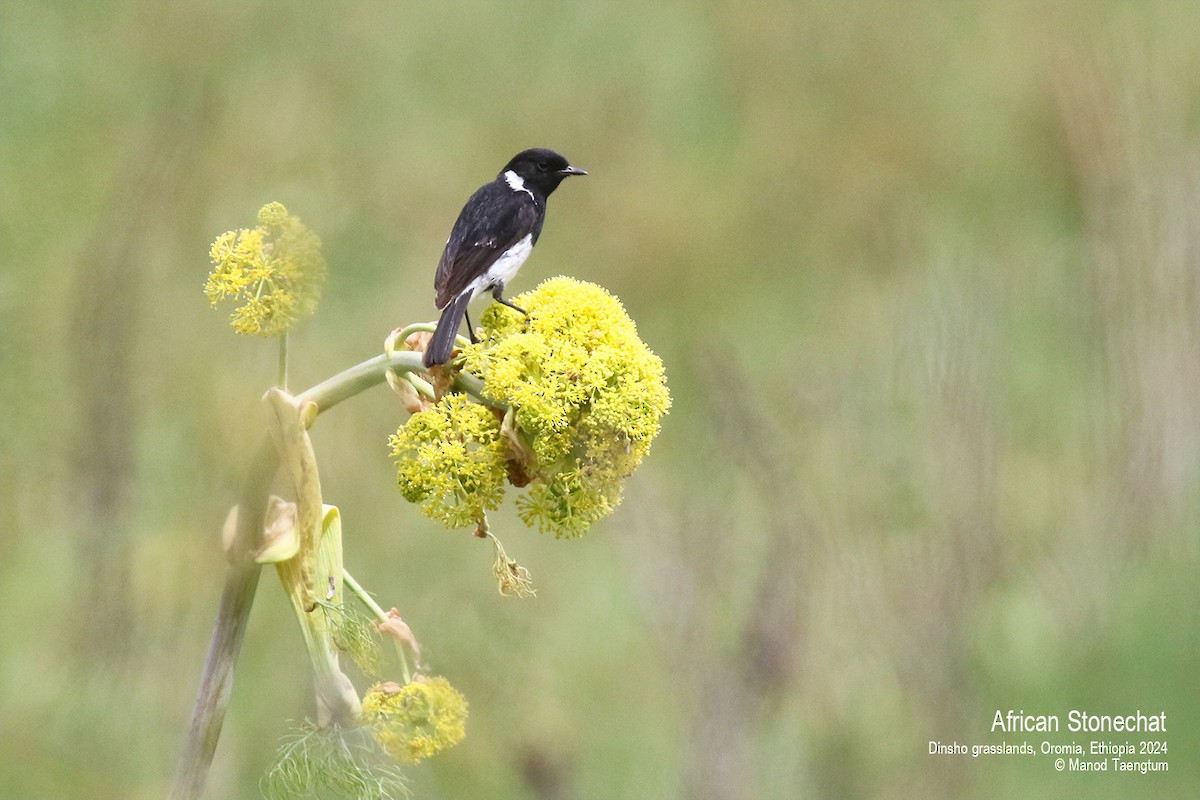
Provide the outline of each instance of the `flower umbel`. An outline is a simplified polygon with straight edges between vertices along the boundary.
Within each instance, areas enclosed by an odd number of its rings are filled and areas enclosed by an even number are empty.
[[[483,523],[484,513],[500,504],[505,476],[512,485],[530,489],[517,503],[523,521],[560,537],[579,537],[620,502],[622,483],[642,461],[671,404],[661,361],[638,337],[636,327],[618,300],[599,286],[559,276],[513,299],[529,312],[526,316],[495,303],[483,315],[484,338],[463,350],[462,366],[483,381],[482,398],[507,412],[503,414],[458,394],[448,395],[431,408],[414,415],[391,439],[392,455],[397,460],[401,492],[430,516],[453,528]],[[513,573],[514,586],[525,583],[519,570]]]
[[[465,698],[443,677],[427,678],[418,674],[412,681],[404,685],[392,682],[374,684],[362,699],[362,719],[380,745],[398,762],[414,764],[464,739],[467,704]]]
[[[446,396],[431,409],[414,414],[390,439],[391,452],[398,464],[398,482],[404,498],[419,505],[425,514],[453,528],[477,523],[487,510],[496,508],[502,500],[504,479],[506,474],[504,445],[500,438],[500,424],[491,410],[458,394]]]
[[[522,520],[556,536],[579,537],[620,502],[622,483],[643,460],[670,404],[661,360],[639,339],[635,325],[618,300],[599,286],[563,277],[547,280],[534,290],[514,298],[515,304],[529,311],[526,317],[500,304],[492,304],[483,316],[484,337],[480,343],[465,349],[464,367],[484,380],[483,396],[512,410],[510,439],[517,486],[529,483],[529,493],[518,501]]]
[[[210,253],[213,265],[205,286],[205,293],[214,308],[220,300],[231,299],[242,302],[231,314],[231,324],[237,333],[266,336],[280,335],[313,313],[319,301],[326,271],[320,240],[280,203],[270,203],[258,211],[258,227],[226,232],[214,241]]]

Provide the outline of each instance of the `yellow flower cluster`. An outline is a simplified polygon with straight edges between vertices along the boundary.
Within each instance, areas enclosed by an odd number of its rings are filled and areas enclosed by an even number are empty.
[[[575,537],[612,511],[619,502],[623,481],[642,462],[670,404],[661,360],[639,339],[635,324],[617,299],[599,286],[559,276],[514,299],[515,304],[528,310],[528,318],[500,304],[493,304],[483,316],[485,336],[479,345],[466,349],[465,368],[483,378],[485,397],[514,409],[516,428],[534,456],[529,493],[518,501],[523,521],[558,536]]]
[[[414,414],[390,439],[391,455],[397,460],[399,488],[407,501],[419,504],[426,515],[451,527],[461,527],[477,523],[485,511],[498,507],[503,497],[506,451],[500,435],[500,424],[493,411],[480,404],[471,402],[464,395],[453,394],[445,397],[431,409]]]
[[[213,267],[205,286],[205,293],[214,308],[220,300],[231,298],[242,302],[231,315],[231,323],[237,333],[266,336],[280,335],[314,312],[319,302],[326,271],[319,238],[306,228],[279,203],[269,203],[258,212],[258,227],[226,232],[216,239],[210,251]]]
[[[483,396],[511,410],[501,425],[492,413],[460,396],[450,396],[430,411],[415,415],[393,439],[393,454],[398,457],[402,489],[419,474],[424,485],[466,488],[458,476],[465,468],[488,493],[472,502],[478,510],[498,506],[504,478],[530,490],[517,502],[523,521],[562,538],[582,535],[619,503],[623,480],[634,471],[645,456],[670,403],[661,360],[646,347],[619,301],[599,286],[559,276],[512,300],[529,312],[525,316],[496,303],[483,314],[484,335],[480,343],[463,349],[464,368],[483,379]],[[404,430],[415,423],[424,431],[434,424],[424,414],[437,418],[440,431],[463,429],[458,419],[471,407],[481,420],[488,416],[485,438],[478,440],[474,452],[461,441],[453,453],[444,445],[424,451],[407,444],[413,440],[425,445],[425,437]],[[426,504],[425,512],[455,528],[475,521],[467,515],[437,513]],[[477,474],[483,460],[492,466],[487,480]],[[459,494],[456,509],[469,505],[463,494]],[[471,454],[465,461],[458,451]]]
[[[402,685],[392,682],[374,684],[362,699],[362,719],[378,743],[399,763],[414,764],[458,743],[465,737],[465,726],[468,710],[466,699],[443,677],[428,678],[418,675],[409,683]]]

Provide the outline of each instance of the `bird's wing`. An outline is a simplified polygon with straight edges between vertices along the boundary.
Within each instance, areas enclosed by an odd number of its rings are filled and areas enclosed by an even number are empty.
[[[456,221],[438,265],[435,278],[436,306],[442,308],[484,272],[511,246],[530,233],[537,235],[541,216],[534,200],[527,192],[515,192],[502,180],[482,186],[467,202]]]

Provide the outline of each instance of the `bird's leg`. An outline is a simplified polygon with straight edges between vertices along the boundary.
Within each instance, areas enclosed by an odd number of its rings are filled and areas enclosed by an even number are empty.
[[[476,337],[473,326],[470,319],[468,310],[464,310],[464,315],[468,331],[469,338],[472,344],[477,344],[478,340]]]
[[[526,316],[528,312],[509,301],[502,296],[502,287],[498,286],[493,289],[492,293],[495,301],[500,303]]]

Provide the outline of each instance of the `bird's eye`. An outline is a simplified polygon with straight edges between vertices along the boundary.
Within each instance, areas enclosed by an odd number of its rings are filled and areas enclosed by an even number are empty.
[[[548,169],[548,164],[545,162],[537,162],[537,168],[539,172],[546,172]]]

